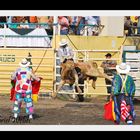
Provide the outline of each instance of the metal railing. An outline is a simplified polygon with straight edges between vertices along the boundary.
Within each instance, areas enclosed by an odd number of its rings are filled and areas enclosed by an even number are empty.
[[[0,28],[2,28],[21,29],[31,29],[40,28],[44,28],[51,27],[53,31],[53,35],[60,35],[60,30],[61,26],[58,22],[50,24],[46,23],[21,23],[23,22],[19,23],[17,21],[17,23],[1,22],[0,21],[0,25],[4,26]],[[90,28],[94,28],[94,32],[95,32],[99,35],[102,31],[104,29],[105,25],[101,25],[100,23],[100,25],[84,24],[80,24],[77,26],[82,27],[81,30],[81,34],[79,35],[83,35],[88,36],[88,29]],[[28,28],[27,26],[25,27],[20,27],[20,25],[28,25]],[[17,27],[14,27],[14,25],[17,25]],[[71,27],[72,26],[69,26],[69,30]],[[71,34],[70,32],[67,34]],[[8,36],[6,37],[10,37],[12,36]],[[30,37],[32,37],[31,35]]]
[[[140,50],[124,50],[123,53],[123,62],[124,62],[128,63],[131,67],[129,74],[132,76],[136,84],[136,94],[137,92],[136,96],[140,96],[140,86],[138,82],[137,84],[137,81],[140,82]],[[127,54],[136,54],[135,57],[136,58],[133,57],[132,59],[132,55],[131,55],[128,57],[127,58]]]

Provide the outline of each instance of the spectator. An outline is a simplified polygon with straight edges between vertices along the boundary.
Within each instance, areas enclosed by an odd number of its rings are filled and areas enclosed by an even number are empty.
[[[30,23],[38,23],[37,16],[31,16],[29,17]]]
[[[124,30],[127,30],[129,32],[125,34],[128,35],[126,36],[130,36],[133,32],[133,28],[132,30],[133,21],[132,23],[130,16],[125,16],[124,21]]]
[[[101,21],[100,16],[93,16],[93,18],[95,18],[97,22],[98,27],[100,24],[101,26]]]
[[[67,18],[63,16],[58,16],[58,23],[60,26],[60,34],[63,35],[67,35],[68,34],[69,22]]]
[[[9,28],[18,28],[19,25],[17,23],[17,17],[16,16],[10,17],[8,17],[11,18],[12,22],[12,23],[13,24],[9,24]],[[9,23],[10,23],[10,19],[9,19]]]
[[[46,30],[48,35],[50,35],[50,39],[52,39],[51,35],[53,35],[53,20],[54,22],[53,16],[49,16],[48,19],[48,25],[46,29],[44,30]],[[56,25],[55,24],[55,26],[56,26]]]
[[[130,18],[132,22],[133,28],[132,27],[132,32],[135,34],[137,34],[137,27],[138,19],[136,19],[136,16],[130,16]]]
[[[77,31],[77,35],[84,35],[84,31],[85,23],[85,17],[81,16],[79,16],[79,25]]]
[[[135,93],[135,84],[133,78],[129,75],[128,74],[130,70],[130,66],[125,63],[121,63],[121,64],[116,66],[117,74],[114,76],[112,84],[112,93],[113,97],[112,98],[114,101],[114,105],[115,119],[116,117],[115,123],[119,124],[120,123],[120,119],[128,124],[132,124],[134,121],[136,117],[136,115],[134,109],[132,98],[134,97]]]
[[[17,23],[20,23],[22,20],[24,16],[16,16],[17,20]]]
[[[40,27],[45,29],[50,38],[51,39],[52,39],[53,31],[53,16],[39,16],[37,17],[38,21],[38,22],[40,25],[39,24]],[[42,23],[43,23],[43,24],[42,25]]]
[[[20,24],[19,27],[20,28],[29,28],[29,25],[25,23],[29,23],[28,22],[25,18],[24,16],[21,21],[21,23],[22,23],[24,24]]]
[[[79,16],[71,16],[67,17],[69,18],[70,25],[69,26],[69,34],[73,34],[76,35],[81,33],[79,32],[78,34],[78,29],[81,19],[81,17]]]
[[[88,24],[86,25],[87,27],[87,34],[88,36],[92,36],[95,35],[95,32],[98,24],[96,18],[95,18],[92,16],[86,16],[85,19],[85,24]]]
[[[24,16],[25,19],[27,23],[30,23],[30,16]]]
[[[48,16],[37,16],[38,23],[40,24],[39,27],[41,27],[45,28],[49,25],[44,25],[48,23]]]
[[[10,28],[12,22],[12,18],[14,17],[11,16],[7,16],[7,25],[9,26],[6,26]]]
[[[47,23],[48,22],[48,18],[50,17],[46,16],[37,16],[37,19],[38,23]]]
[[[49,25],[53,24],[53,19],[54,21],[53,16],[49,16],[48,19],[48,24],[51,24]]]
[[[116,69],[115,68],[117,64],[118,63],[114,60],[111,60],[112,55],[109,53],[108,53],[105,55],[107,60],[103,61],[101,65],[101,66],[104,70],[104,74],[105,73],[109,76],[114,76],[112,75],[116,74]],[[108,96],[107,97],[108,102],[110,100],[111,88],[111,83],[112,85],[111,81],[110,81],[107,79],[105,79],[105,81],[106,85],[110,85],[108,86],[107,87],[107,93],[110,95]],[[112,68],[114,69],[111,69]]]
[[[34,24],[38,23],[37,16],[30,16],[29,19],[30,23],[31,23],[29,27],[32,28],[36,28],[38,26]]]
[[[29,68],[30,62],[26,61],[28,60],[24,58],[19,64],[20,66],[13,74],[11,77],[11,80],[16,80],[15,91],[16,92],[15,97],[15,101],[13,106],[14,118],[17,118],[20,112],[21,105],[23,98],[26,104],[26,112],[29,116],[29,119],[31,119],[34,117],[32,116],[34,112],[33,107],[33,102],[31,97],[32,95],[32,89],[31,78],[36,79],[34,80],[40,81],[40,78],[37,77],[33,74],[31,69]]]
[[[138,20],[137,25],[138,31],[137,29],[137,34],[140,34],[140,16],[136,16],[135,19]]]
[[[7,22],[7,17],[5,16],[0,16],[0,23],[3,23],[1,24],[0,24],[0,28],[4,28],[4,24],[2,24]]]

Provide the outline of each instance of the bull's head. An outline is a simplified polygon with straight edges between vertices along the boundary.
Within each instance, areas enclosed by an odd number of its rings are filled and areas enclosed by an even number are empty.
[[[67,60],[66,64],[65,62],[65,67],[69,70],[73,70],[75,67],[75,65],[73,61],[71,60]]]
[[[61,76],[62,79],[66,79],[67,76],[68,78],[70,74],[72,77],[71,73],[74,69],[75,67],[74,62],[71,60],[67,60],[66,63],[62,63],[61,66],[62,67]]]

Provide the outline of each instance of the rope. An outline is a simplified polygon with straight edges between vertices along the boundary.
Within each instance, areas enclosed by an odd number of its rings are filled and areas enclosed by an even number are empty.
[[[46,49],[41,60],[39,64],[34,72],[35,73],[36,73],[42,62],[46,54],[47,50],[48,49]]]
[[[46,54],[47,50],[47,48],[44,53],[42,58],[41,59],[40,63],[39,64],[34,72],[35,73],[36,73],[42,62]],[[50,47],[51,45],[51,41],[47,44],[49,44]]]
[[[122,43],[122,44],[118,49],[120,50],[122,45],[124,45],[125,42],[127,38],[126,36],[124,40]],[[111,55],[114,56],[116,52],[115,52]]]
[[[77,51],[78,49],[74,43],[72,41],[68,35],[66,35],[67,37],[75,48]],[[84,55],[81,51],[80,53],[84,56]]]

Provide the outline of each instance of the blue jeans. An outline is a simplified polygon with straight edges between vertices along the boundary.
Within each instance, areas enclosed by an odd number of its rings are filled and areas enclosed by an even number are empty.
[[[65,30],[61,30],[60,33],[62,35],[67,35],[68,33],[68,29],[63,29]]]

